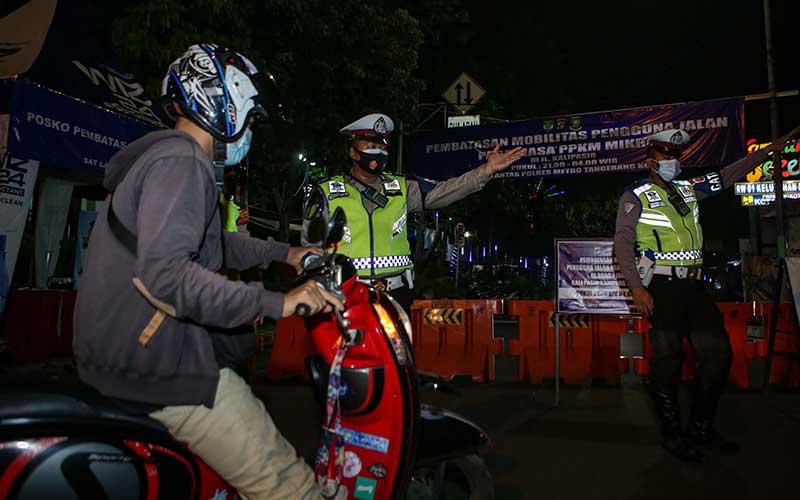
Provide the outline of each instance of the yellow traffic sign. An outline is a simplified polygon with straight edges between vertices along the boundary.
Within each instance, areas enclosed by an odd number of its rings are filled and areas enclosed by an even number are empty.
[[[428,308],[423,310],[424,323],[432,325],[459,325],[463,324],[464,309],[460,308]]]
[[[559,317],[559,323],[561,327],[582,328],[588,328],[590,325],[590,316],[587,314],[561,314]],[[555,313],[551,312],[549,319],[551,327],[555,325],[554,319],[555,317]]]
[[[475,105],[487,92],[471,77],[466,73],[462,73],[451,85],[444,93],[443,96],[447,102],[455,106],[461,113],[465,113]]]

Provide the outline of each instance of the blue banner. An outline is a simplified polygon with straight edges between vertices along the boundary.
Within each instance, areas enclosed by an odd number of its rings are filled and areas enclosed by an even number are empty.
[[[520,146],[525,149],[525,156],[506,170],[495,176],[499,178],[524,178],[544,176],[580,175],[634,171],[644,169],[646,137],[666,129],[684,129],[690,136],[691,142],[681,159],[682,166],[691,167],[716,167],[728,164],[744,156],[746,150],[744,136],[744,100],[731,99],[650,107],[588,114],[560,116],[527,121],[417,132],[413,137],[411,171],[422,177],[441,180],[459,175],[482,164],[495,145],[505,149]]]
[[[115,153],[155,128],[137,121],[71,98],[20,79],[13,84],[8,142],[8,151],[15,157],[83,170],[90,174],[103,175],[105,165]]]

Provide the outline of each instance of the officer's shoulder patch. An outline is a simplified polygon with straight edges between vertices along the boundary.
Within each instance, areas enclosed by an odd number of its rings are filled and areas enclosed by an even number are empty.
[[[346,188],[344,183],[340,181],[336,180],[329,180],[328,183],[329,191],[331,194],[336,193],[346,193]]]
[[[333,200],[341,197],[345,197],[350,196],[343,181],[334,179],[332,179],[327,181],[329,194],[329,200]]]
[[[662,201],[660,194],[656,191],[653,190],[649,191],[645,191],[645,195],[650,203],[658,202]]]
[[[694,193],[692,189],[689,185],[679,185],[678,187],[679,191],[684,198],[693,197]]]
[[[384,182],[384,187],[386,191],[400,191],[401,189],[401,185],[399,179],[393,179],[387,182]]]
[[[630,202],[625,202],[623,205],[623,207],[625,214],[630,214],[631,211],[635,208],[635,204]]]

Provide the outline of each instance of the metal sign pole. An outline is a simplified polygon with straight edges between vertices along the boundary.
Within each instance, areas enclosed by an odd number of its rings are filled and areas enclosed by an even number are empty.
[[[455,288],[458,289],[459,283],[460,258],[460,246],[456,245],[456,260],[455,281]]]
[[[555,324],[554,328],[555,334],[555,390],[554,406],[558,408],[560,399],[560,316],[556,314],[554,316]]]

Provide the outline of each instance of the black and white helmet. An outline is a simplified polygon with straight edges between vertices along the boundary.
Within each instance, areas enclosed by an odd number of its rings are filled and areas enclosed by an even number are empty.
[[[182,114],[221,141],[228,143],[238,140],[244,132],[250,119],[265,120],[272,114],[280,114],[282,105],[274,101],[275,95],[266,95],[266,88],[274,88],[274,78],[269,74],[260,73],[250,60],[238,52],[212,44],[195,44],[171,64],[162,84],[162,96],[165,111],[170,118],[175,119],[174,105],[178,106]],[[275,113],[267,113],[269,108]]]

